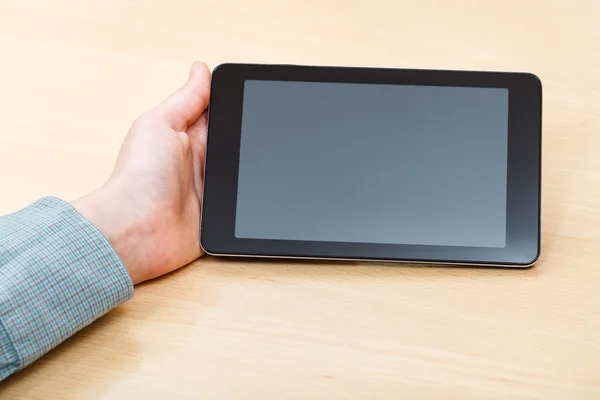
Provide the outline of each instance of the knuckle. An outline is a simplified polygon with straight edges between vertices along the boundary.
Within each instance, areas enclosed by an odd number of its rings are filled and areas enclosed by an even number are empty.
[[[137,117],[134,121],[132,125],[133,128],[147,128],[153,124],[153,118],[150,112],[145,112]]]

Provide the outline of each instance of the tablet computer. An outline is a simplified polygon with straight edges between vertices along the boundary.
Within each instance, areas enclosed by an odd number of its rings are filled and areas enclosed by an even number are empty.
[[[485,72],[272,65],[222,64],[213,73],[210,105],[201,234],[201,244],[208,254],[219,255],[391,261],[524,267],[534,264],[540,252],[541,113],[542,99],[541,81],[530,73]]]

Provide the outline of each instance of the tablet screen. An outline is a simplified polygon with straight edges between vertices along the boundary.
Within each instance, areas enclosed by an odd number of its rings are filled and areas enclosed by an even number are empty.
[[[502,247],[506,246],[507,188],[508,89],[498,88],[246,80],[244,85],[235,229],[236,238],[313,241],[483,247]]]

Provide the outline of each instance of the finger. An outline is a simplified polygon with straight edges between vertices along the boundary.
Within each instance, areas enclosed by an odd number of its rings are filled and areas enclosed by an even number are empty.
[[[199,62],[195,62],[191,68],[189,77],[186,83],[176,92],[171,95],[157,107],[152,111],[157,113],[161,117],[165,118],[172,128],[177,131],[184,131],[198,119],[206,109],[208,105],[210,94],[210,84],[211,74],[206,64]]]
[[[193,157],[193,161],[194,181],[198,198],[202,201],[203,186],[204,178],[204,167],[207,138],[207,112],[204,112],[197,121],[188,128],[187,133],[189,137],[191,145]]]

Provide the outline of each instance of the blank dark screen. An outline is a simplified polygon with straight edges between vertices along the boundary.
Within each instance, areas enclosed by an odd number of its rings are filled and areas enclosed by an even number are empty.
[[[507,152],[508,124],[508,90],[498,88],[425,86],[246,80],[244,87],[235,234],[237,238],[316,241],[487,247],[504,247],[506,242]]]

